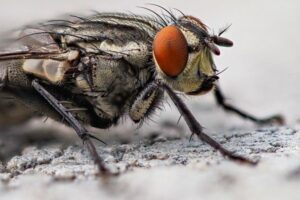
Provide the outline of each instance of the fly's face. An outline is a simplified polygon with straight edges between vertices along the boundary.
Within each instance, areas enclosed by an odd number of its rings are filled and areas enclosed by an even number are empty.
[[[211,90],[214,86],[215,81],[218,79],[217,72],[213,60],[212,53],[219,56],[220,52],[217,46],[231,46],[234,44],[229,40],[219,36],[209,34],[206,27],[199,19],[189,16],[185,16],[180,18],[173,24],[165,27],[158,32],[153,43],[153,55],[158,75],[162,79],[174,89],[185,93],[189,95],[196,95],[203,94]]]

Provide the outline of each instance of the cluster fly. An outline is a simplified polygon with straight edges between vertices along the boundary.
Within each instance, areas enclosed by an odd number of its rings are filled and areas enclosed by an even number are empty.
[[[219,143],[203,132],[202,127],[178,95],[201,95],[210,91],[214,92],[217,103],[226,110],[259,124],[272,123],[282,123],[283,119],[278,115],[262,119],[257,118],[242,111],[227,103],[217,83],[219,73],[213,61],[213,55],[220,55],[218,46],[231,47],[233,42],[221,36],[227,29],[223,29],[218,35],[209,33],[208,28],[202,21],[195,17],[183,13],[178,10],[168,10],[155,4],[163,12],[159,14],[150,8],[143,8],[152,14],[145,16],[132,14],[116,13],[97,13],[88,17],[73,16],[65,20],[53,20],[40,24],[24,28],[15,42],[0,52],[0,82],[1,96],[24,105],[19,107],[19,118],[28,118],[36,113],[47,116],[59,121],[63,121],[74,129],[87,147],[93,159],[103,174],[111,174],[97,152],[91,140],[96,138],[87,131],[86,125],[98,128],[105,129],[117,124],[120,117],[127,115],[134,123],[141,123],[155,111],[164,99],[164,94],[168,95],[186,122],[192,134],[197,135],[199,139],[207,143],[229,159],[252,164],[257,163],[242,156],[236,155],[226,149]],[[0,106],[6,107],[2,97]],[[6,112],[13,112],[12,108]]]

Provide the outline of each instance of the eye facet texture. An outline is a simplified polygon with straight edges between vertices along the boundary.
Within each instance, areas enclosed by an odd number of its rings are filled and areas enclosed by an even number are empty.
[[[167,76],[174,77],[178,76],[184,69],[186,65],[188,58],[188,47],[187,42],[183,34],[179,28],[173,25],[164,28],[158,32],[154,40],[153,47],[154,55],[157,62],[160,68]]]

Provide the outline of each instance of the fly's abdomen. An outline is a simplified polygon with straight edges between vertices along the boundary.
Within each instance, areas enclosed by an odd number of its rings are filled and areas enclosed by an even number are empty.
[[[7,86],[12,87],[16,87],[27,88],[31,87],[31,81],[29,77],[25,74],[23,69],[22,68],[23,65],[25,60],[21,59],[17,60],[13,60],[5,61],[1,61],[0,64],[1,71],[3,71],[5,78],[3,79],[4,83],[4,87]]]
[[[30,87],[30,81],[28,77],[24,73],[21,68],[23,61],[21,60],[15,60],[11,61],[1,61],[0,64],[0,112],[0,129],[3,128],[8,127],[12,125],[19,124],[26,121],[35,115],[34,111],[30,109],[8,92],[5,91],[5,87],[7,86],[15,88],[26,87]]]

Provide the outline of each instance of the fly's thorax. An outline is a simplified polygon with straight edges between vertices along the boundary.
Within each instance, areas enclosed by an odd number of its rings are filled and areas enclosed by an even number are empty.
[[[96,54],[100,52],[99,51],[113,55],[116,58],[121,58],[125,60],[129,63],[136,66],[144,66],[149,56],[149,48],[146,42],[142,41],[129,41],[131,40],[121,42],[108,40],[103,40],[105,41],[97,42],[89,42],[91,43],[82,42],[77,44],[87,52]]]
[[[145,69],[139,69],[135,66],[131,65],[126,61],[122,59],[115,59],[98,55],[84,59],[85,60],[90,61],[88,71],[83,70],[76,76],[76,86],[82,91],[82,95],[84,95],[93,106],[95,113],[100,117],[106,119],[116,119],[127,111],[132,103],[135,96],[138,91],[149,79],[151,74]]]

